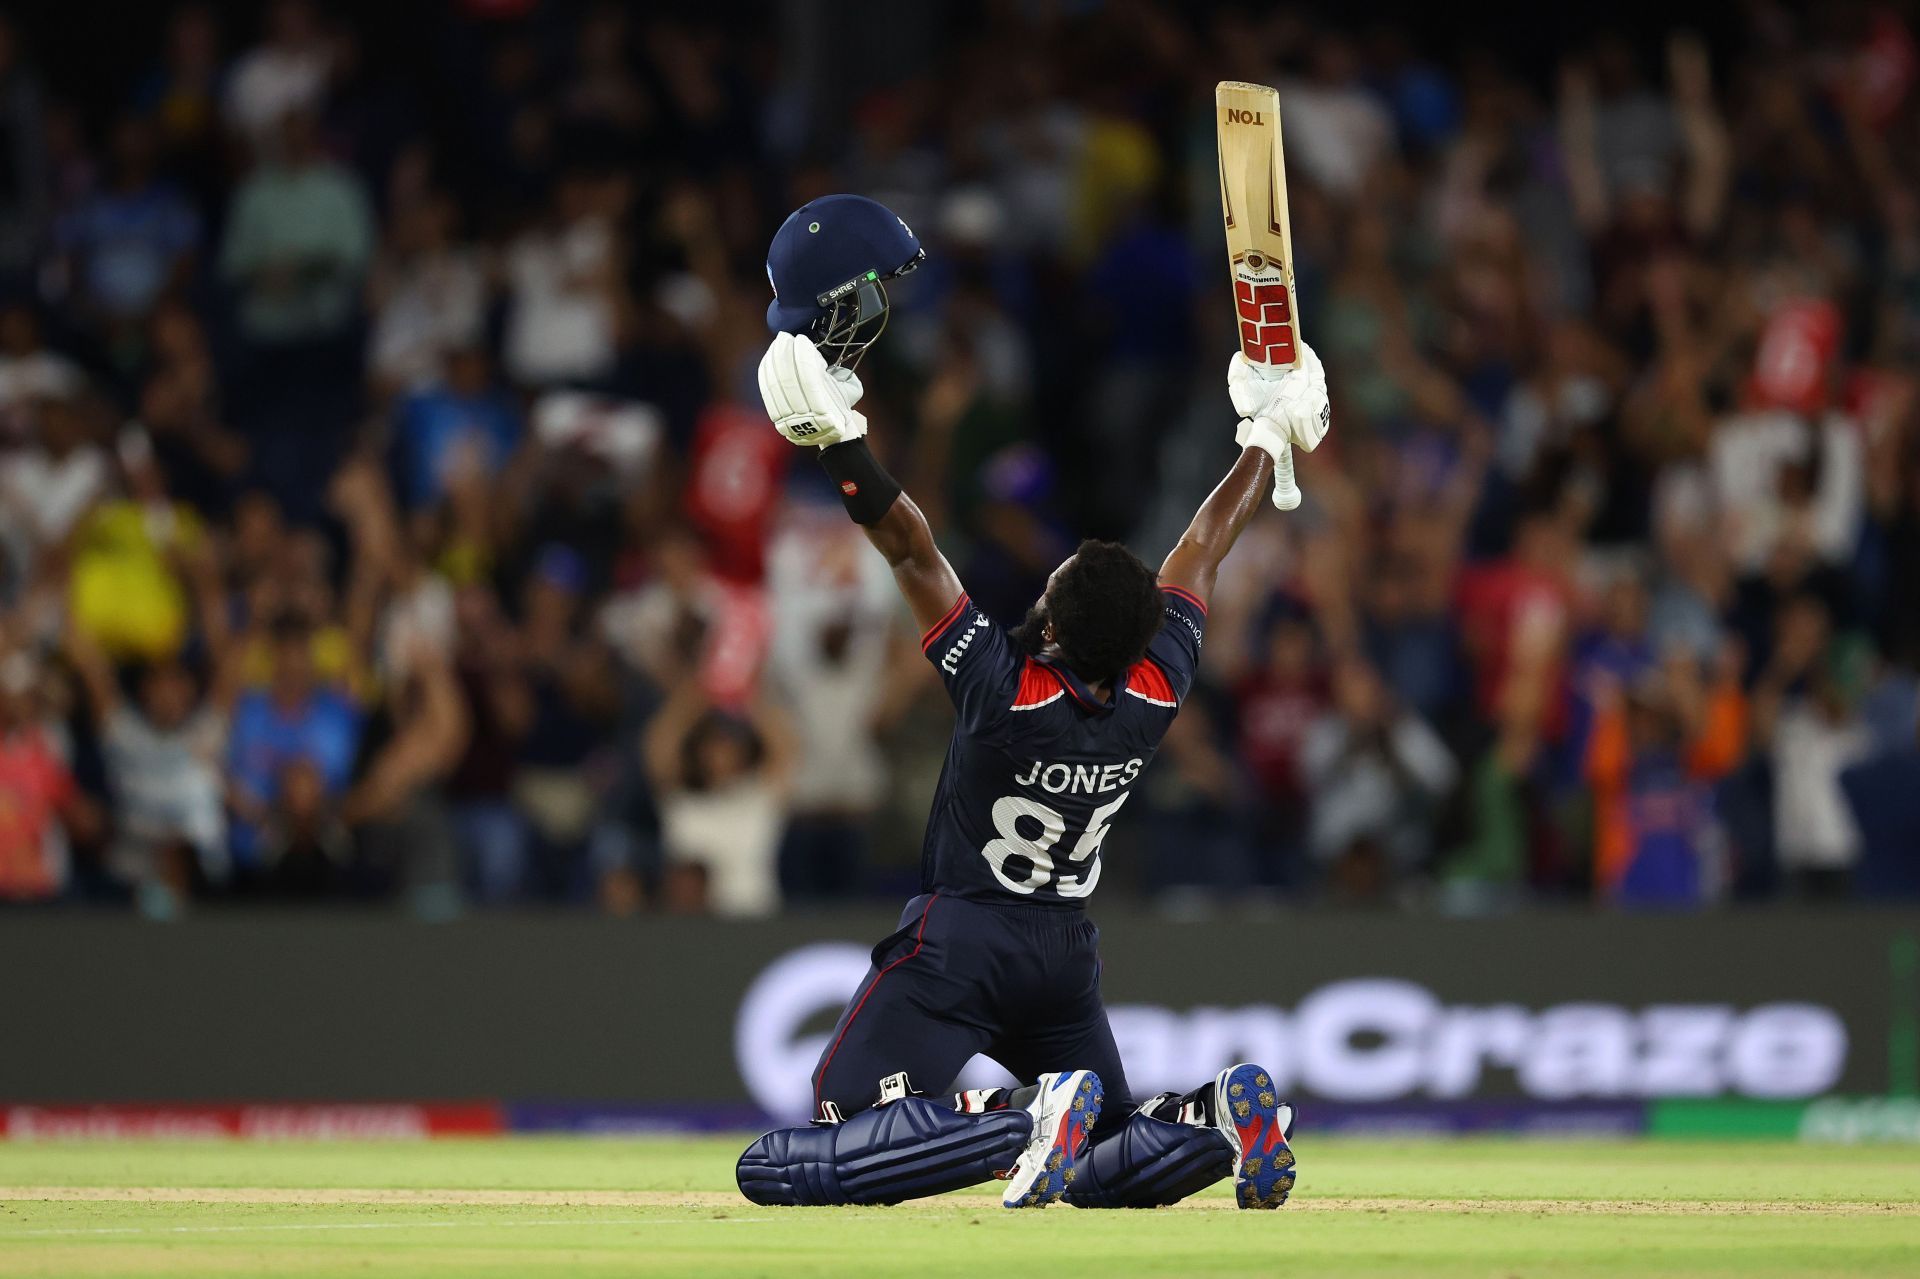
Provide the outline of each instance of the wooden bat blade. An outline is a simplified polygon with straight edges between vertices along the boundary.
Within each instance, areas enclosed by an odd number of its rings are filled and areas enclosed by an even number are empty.
[[[1223,81],[1216,86],[1216,130],[1224,225],[1234,294],[1236,324],[1244,357],[1252,363],[1277,367],[1296,365],[1300,355],[1278,92],[1269,86]],[[1275,460],[1274,506],[1285,512],[1297,508],[1303,500],[1295,478],[1291,447],[1282,446]]]
[[[1236,315],[1243,353],[1255,363],[1289,366],[1297,362],[1297,318],[1284,177],[1284,162],[1277,92],[1271,87],[1224,81],[1216,87],[1216,123],[1223,215],[1235,295]]]

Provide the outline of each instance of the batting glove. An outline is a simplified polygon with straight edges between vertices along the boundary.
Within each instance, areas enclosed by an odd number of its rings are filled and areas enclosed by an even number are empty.
[[[1243,354],[1236,352],[1229,365],[1228,386],[1233,406],[1243,419],[1236,437],[1244,448],[1248,443],[1272,453],[1271,441],[1276,438],[1310,452],[1323,440],[1330,422],[1330,408],[1323,366],[1311,347],[1301,342],[1298,362],[1292,366],[1267,366],[1248,361]]]
[[[823,447],[862,438],[867,432],[867,418],[853,407],[863,395],[863,386],[851,369],[828,366],[814,344],[802,336],[782,333],[775,336],[758,369],[758,381],[765,409],[782,436],[796,445]]]

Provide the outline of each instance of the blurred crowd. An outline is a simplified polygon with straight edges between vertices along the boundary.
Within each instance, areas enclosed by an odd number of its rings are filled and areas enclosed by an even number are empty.
[[[928,245],[863,373],[874,442],[929,514],[977,602],[1016,621],[1081,534],[1121,537],[1157,561],[1233,454],[1223,371],[1232,346],[1212,138],[1212,84],[1242,78],[1281,88],[1303,332],[1328,364],[1335,428],[1300,470],[1305,508],[1258,518],[1223,573],[1197,693],[1107,848],[1106,894],[1178,909],[1260,898],[1485,910],[1543,898],[1674,909],[1747,898],[1888,898],[1920,893],[1920,59],[1910,4],[1745,5],[1729,28],[1571,36],[1547,59],[1474,44],[1435,52],[1407,26],[1340,27],[1291,8],[1138,1],[908,6],[874,27],[861,4],[692,8],[530,0],[448,0],[399,49],[358,10],[283,1],[172,8],[144,73],[106,86],[39,58],[25,14],[0,23],[0,903],[113,902],[162,918],[225,900],[390,900],[427,914],[534,901],[731,916],[908,891],[950,717],[883,564],[759,408],[752,371],[765,342],[764,244],[790,207],[840,189],[888,202]]]

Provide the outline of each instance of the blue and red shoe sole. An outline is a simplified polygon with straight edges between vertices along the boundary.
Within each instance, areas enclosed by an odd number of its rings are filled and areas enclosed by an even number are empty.
[[[1293,1108],[1280,1102],[1272,1077],[1260,1066],[1245,1064],[1228,1069],[1217,1081],[1216,1105],[1219,1114],[1234,1126],[1240,1154],[1234,1177],[1237,1206],[1252,1209],[1272,1209],[1285,1203],[1294,1186],[1297,1175],[1296,1161],[1289,1144],[1294,1118]]]

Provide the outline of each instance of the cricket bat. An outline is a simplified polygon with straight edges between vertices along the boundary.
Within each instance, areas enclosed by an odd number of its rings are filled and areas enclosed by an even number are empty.
[[[1225,231],[1241,350],[1249,362],[1276,368],[1293,366],[1299,357],[1297,315],[1278,93],[1271,87],[1239,82],[1219,82],[1215,93],[1218,160]],[[1292,511],[1301,503],[1289,445],[1276,460],[1275,507]]]

